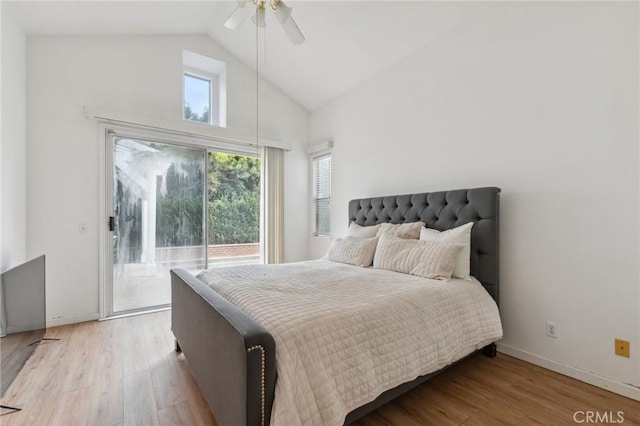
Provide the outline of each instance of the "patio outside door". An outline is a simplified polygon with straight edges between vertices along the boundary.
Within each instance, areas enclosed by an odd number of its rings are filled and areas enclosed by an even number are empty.
[[[206,163],[207,153],[205,149],[181,146],[113,136],[112,141],[113,164],[111,185],[112,195],[111,215],[109,226],[113,240],[112,250],[111,308],[110,316],[119,314],[169,306],[171,302],[169,269],[178,267],[193,271],[207,268],[206,223]]]

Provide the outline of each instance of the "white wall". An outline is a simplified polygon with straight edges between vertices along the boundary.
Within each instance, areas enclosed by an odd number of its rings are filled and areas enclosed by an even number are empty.
[[[46,253],[48,257],[47,307],[49,319],[57,318],[53,325],[97,317],[98,309],[98,123],[83,117],[82,106],[91,105],[167,119],[180,120],[182,112],[182,50],[186,49],[227,62],[227,128],[250,135],[255,133],[255,75],[231,55],[204,36],[133,36],[129,37],[29,37],[27,42],[28,100],[28,186],[27,245],[29,254]],[[307,186],[299,184],[294,177],[306,173],[307,165],[304,153],[308,130],[308,112],[265,82],[261,82],[261,136],[292,142],[295,148],[286,155],[285,177],[286,217],[285,233],[286,261],[306,259],[308,243],[306,236],[307,218],[296,211],[295,200],[308,198]],[[88,223],[89,229],[87,234],[79,234],[79,223]]]
[[[26,40],[23,32],[15,23],[8,11],[2,8],[1,31],[1,115],[0,180],[1,184],[0,205],[0,271],[4,271],[25,261],[26,251],[26,88]]]
[[[624,384],[640,385],[639,196],[638,3],[539,3],[507,3],[457,28],[310,116],[310,143],[333,138],[333,228],[339,234],[347,231],[347,200],[360,197],[482,186],[501,186],[501,311],[505,335],[500,349],[640,399],[640,390]],[[613,354],[615,337],[631,340],[631,359],[621,358]],[[560,335],[556,340],[545,336],[545,322],[557,321]],[[310,239],[310,255],[323,253],[327,242]]]

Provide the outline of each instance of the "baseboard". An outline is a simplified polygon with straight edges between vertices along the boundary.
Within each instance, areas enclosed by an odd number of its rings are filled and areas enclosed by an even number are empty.
[[[497,351],[550,370],[581,381],[586,383],[612,392],[635,400],[640,401],[640,388],[632,385],[618,382],[609,378],[598,375],[591,372],[574,367],[533,354],[501,343],[497,343]]]
[[[47,320],[47,328],[55,327],[65,325],[83,322],[96,320],[100,317],[98,313],[90,313],[92,314],[87,314],[75,316],[56,318]]]

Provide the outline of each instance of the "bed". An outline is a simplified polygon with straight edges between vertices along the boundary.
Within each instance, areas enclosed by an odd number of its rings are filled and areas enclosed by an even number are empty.
[[[350,423],[418,385],[481,346],[487,355],[495,355],[495,345],[489,341],[476,340],[474,345],[457,348],[454,355],[430,355],[426,353],[423,358],[434,360],[424,374],[417,374],[415,369],[403,373],[403,382],[383,381],[384,388],[371,389],[374,395],[360,400],[358,393],[348,396],[349,403],[358,402],[355,406],[347,404],[348,414],[337,417],[335,413],[313,412],[305,419],[282,416],[280,412],[286,398],[280,389],[292,379],[281,373],[279,388],[276,392],[276,340],[282,338],[280,330],[270,318],[266,298],[259,304],[251,292],[263,290],[269,295],[279,291],[278,285],[270,284],[269,275],[303,284],[301,277],[311,277],[315,269],[330,268],[321,273],[332,276],[339,273],[351,274],[353,270],[343,266],[337,267],[326,260],[297,263],[297,272],[288,272],[279,265],[227,270],[208,277],[209,285],[183,270],[172,270],[172,330],[176,339],[176,350],[183,353],[219,425],[270,425],[275,395],[280,392],[274,415],[278,423],[286,423],[281,419],[289,419],[289,423],[336,424],[338,418]],[[366,227],[382,223],[408,223],[423,221],[427,227],[444,231],[472,221],[470,267],[479,289],[497,303],[499,295],[498,237],[499,233],[499,188],[475,188],[470,189],[359,199],[349,202],[349,221]],[[414,336],[420,342],[420,327],[412,327],[410,320],[396,331],[408,330],[410,346]],[[385,272],[373,270],[367,272],[367,282],[385,281]],[[290,392],[304,397],[314,392],[295,382]],[[328,313],[319,300],[317,315],[328,315],[332,318],[341,317],[339,309]],[[255,283],[250,290],[240,286],[224,285],[236,279]],[[279,363],[292,351],[287,346],[279,344]],[[359,357],[352,369],[366,374],[366,369],[357,367],[368,362]],[[399,316],[411,306],[411,300],[405,300],[395,315]],[[321,396],[314,395],[313,403],[322,406],[324,391]],[[415,351],[428,346],[443,346],[439,343],[415,345]],[[304,365],[303,353],[296,352],[294,358]],[[407,288],[414,286],[415,277],[405,279]],[[368,378],[360,380],[360,388],[368,386]],[[410,293],[398,294],[397,299],[412,299],[405,295]],[[300,301],[310,300],[302,293]],[[306,380],[313,382],[313,375],[309,374]],[[450,294],[451,300],[461,297]],[[253,296],[253,303],[244,301]],[[453,292],[454,285],[445,288]],[[305,293],[303,287],[296,292]],[[409,348],[401,347],[406,353]]]

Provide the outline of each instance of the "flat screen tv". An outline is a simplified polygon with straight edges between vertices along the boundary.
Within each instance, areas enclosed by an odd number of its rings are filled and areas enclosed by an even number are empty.
[[[45,335],[46,328],[45,283],[45,255],[36,258],[0,274],[0,383],[1,393],[0,398],[4,396],[7,390]]]

